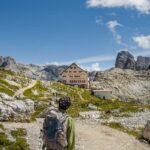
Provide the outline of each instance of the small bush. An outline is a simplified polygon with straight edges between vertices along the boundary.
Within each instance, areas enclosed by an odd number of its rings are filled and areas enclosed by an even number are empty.
[[[36,119],[36,118],[40,117],[40,115],[44,110],[45,109],[49,106],[46,104],[40,104],[42,105],[38,105],[35,110],[35,111],[31,116],[31,121],[35,121]]]
[[[26,136],[27,134],[26,130],[22,128],[17,128],[19,129],[13,130],[11,131],[11,135],[16,138],[22,136]]]
[[[11,144],[11,142],[7,139],[7,135],[3,132],[0,132],[0,145],[2,146],[6,146]]]
[[[6,147],[8,148],[5,149],[10,150],[30,150],[29,145],[26,140],[25,138],[19,138],[21,137],[17,138],[16,137],[16,142],[15,142],[12,144]]]

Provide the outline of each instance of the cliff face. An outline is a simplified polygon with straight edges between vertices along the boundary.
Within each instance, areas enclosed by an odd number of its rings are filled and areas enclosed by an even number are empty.
[[[134,56],[127,51],[122,51],[118,53],[116,60],[115,67],[118,68],[125,69],[140,70],[148,70],[150,67],[150,57],[145,57],[139,56],[137,57],[137,61],[135,61]]]
[[[138,56],[136,65],[136,69],[139,70],[145,70],[150,69],[150,57],[146,57]]]
[[[136,65],[136,61],[134,60],[134,56],[133,56],[127,51],[122,51],[118,53],[116,60],[115,66],[116,68],[127,69],[133,69],[134,70]]]

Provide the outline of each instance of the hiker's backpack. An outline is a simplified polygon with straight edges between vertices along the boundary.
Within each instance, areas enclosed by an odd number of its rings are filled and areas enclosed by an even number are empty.
[[[67,146],[66,129],[65,120],[66,122],[67,115],[66,113],[62,113],[57,111],[58,110],[51,110],[47,115],[45,118],[43,126],[43,137],[44,147],[48,150],[62,150]]]

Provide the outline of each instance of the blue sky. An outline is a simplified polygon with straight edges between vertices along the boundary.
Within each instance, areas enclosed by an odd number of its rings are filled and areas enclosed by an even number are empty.
[[[0,0],[0,55],[14,57],[19,63],[46,64],[50,63],[57,64],[69,64],[73,62],[76,62],[89,70],[93,70],[106,69],[114,66],[116,54],[121,50],[128,50],[136,56],[137,55],[150,56],[150,0],[130,0],[126,1],[114,0],[91,0],[21,0]]]

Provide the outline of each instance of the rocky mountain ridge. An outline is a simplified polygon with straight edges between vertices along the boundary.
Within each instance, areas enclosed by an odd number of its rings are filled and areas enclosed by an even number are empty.
[[[112,94],[113,98],[117,98],[122,100],[125,101],[133,101],[143,103],[150,103],[150,70],[144,70],[136,71],[129,69],[112,68],[103,72],[97,72],[95,79],[95,81],[90,85],[98,88],[102,87],[104,88],[108,88],[112,89],[113,93]]]
[[[33,79],[48,80],[56,80],[58,77],[60,72],[61,72],[65,69],[68,67],[64,65],[63,66],[49,65],[42,66],[30,64],[29,65],[21,64],[17,63],[14,59],[10,57],[6,57],[0,56],[0,68],[8,69],[12,71],[21,73]]]
[[[140,56],[137,57],[137,59],[136,61],[134,57],[130,52],[126,51],[122,51],[118,53],[116,60],[115,67],[118,68],[125,69],[140,70],[149,70],[150,68],[150,57],[146,57]]]

